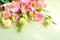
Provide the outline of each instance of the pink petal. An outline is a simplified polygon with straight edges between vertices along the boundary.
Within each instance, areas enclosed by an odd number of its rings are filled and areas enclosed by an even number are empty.
[[[7,19],[11,17],[11,15],[10,11],[6,10],[5,10],[3,15],[5,19],[6,18]]]

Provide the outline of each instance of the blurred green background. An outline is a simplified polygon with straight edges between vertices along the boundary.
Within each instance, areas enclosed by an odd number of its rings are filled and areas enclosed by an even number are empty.
[[[40,23],[32,22],[34,23],[30,22],[29,22],[27,26],[23,27],[23,31],[20,33],[17,32],[15,26],[13,24],[12,28],[8,29],[5,29],[1,28],[1,25],[0,28],[0,40],[60,40],[60,0],[45,0],[48,5],[47,6],[47,10],[49,10],[51,15],[52,15],[54,19],[57,24],[58,25],[53,26],[55,25],[53,25],[47,28],[43,27],[44,26],[40,24],[42,23]]]

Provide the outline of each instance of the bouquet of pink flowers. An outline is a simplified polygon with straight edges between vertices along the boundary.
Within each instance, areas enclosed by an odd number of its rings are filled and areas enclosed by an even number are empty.
[[[15,22],[19,32],[20,30],[21,32],[22,26],[27,24],[27,21],[31,20],[32,21],[42,21],[43,19],[43,25],[46,26],[50,25],[50,22],[54,23],[55,24],[53,21],[51,21],[52,17],[48,15],[47,15],[43,12],[47,12],[45,9],[47,5],[48,4],[45,4],[44,0],[17,0],[19,1],[14,2],[16,1],[13,1],[9,3],[7,3],[1,6],[2,11],[1,9],[0,13],[1,15],[0,16],[1,22],[4,27],[4,28],[8,28],[11,27],[13,22]]]

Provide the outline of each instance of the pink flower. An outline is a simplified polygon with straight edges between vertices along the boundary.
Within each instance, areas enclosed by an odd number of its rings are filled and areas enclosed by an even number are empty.
[[[47,4],[43,3],[41,6],[44,8],[46,8]]]
[[[9,9],[10,11],[14,12],[18,12],[18,11],[20,8],[20,3],[18,2],[14,2],[16,3],[11,3],[8,5],[9,4],[6,5],[5,10]]]
[[[36,11],[40,5],[36,2],[32,2],[30,5],[30,7],[32,11]]]
[[[44,0],[38,0],[39,5],[40,4],[44,3]]]
[[[18,21],[19,15],[17,13],[13,13],[13,17],[14,16],[16,21]]]
[[[38,3],[44,8],[46,8],[47,4],[45,4],[44,0],[39,0]]]
[[[30,4],[25,4],[24,10],[25,8],[26,13],[31,10],[30,8]]]
[[[10,19],[11,15],[10,11],[6,10],[5,10],[3,14],[4,18],[8,19],[9,17]]]
[[[31,1],[29,0],[19,0],[24,3],[29,3]]]
[[[21,9],[20,7],[21,11],[21,12],[26,13],[31,10],[30,8],[30,4],[21,4]]]
[[[40,12],[35,12],[33,18],[34,16],[34,20],[37,21],[42,21],[40,20],[44,19],[45,16],[44,13]]]
[[[17,2],[13,4],[13,8],[11,8],[11,11],[14,12],[18,12],[18,11],[20,8],[20,4],[21,3]]]
[[[28,11],[32,11],[35,12],[34,17],[35,20],[38,21],[43,19],[44,18],[44,14],[43,16],[42,12],[39,12],[35,11],[39,8],[38,7],[42,6],[42,8],[46,8],[46,3],[45,5],[44,0],[37,0],[39,1],[33,0],[19,0],[18,2],[12,3],[6,6],[5,10],[9,10],[7,12],[6,11],[4,15],[8,14],[7,15],[9,15],[5,17],[6,19],[6,17],[9,18],[11,16],[9,14],[11,14],[10,11],[14,12],[14,15],[17,20],[18,18],[18,12],[19,14],[21,10],[22,13],[28,13]]]

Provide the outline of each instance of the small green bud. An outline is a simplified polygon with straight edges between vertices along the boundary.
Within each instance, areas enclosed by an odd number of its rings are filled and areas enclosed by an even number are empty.
[[[45,20],[43,23],[44,26],[50,26],[50,24],[51,24],[49,20]]]
[[[29,18],[34,22],[34,18],[33,17]]]
[[[28,18],[26,14],[22,14],[22,17],[26,19],[27,21]]]
[[[22,28],[18,28],[18,32],[21,32],[22,30]]]
[[[32,10],[31,12],[30,10],[29,15],[30,20],[34,21],[33,14]]]
[[[40,7],[36,10],[40,12],[41,11],[43,11],[43,9],[44,8]]]
[[[19,21],[19,23],[23,25],[27,25],[27,21],[23,18],[20,18]]]
[[[11,18],[14,23],[16,21],[14,16],[11,17],[13,18]]]
[[[33,16],[33,12],[31,10],[29,13],[29,17],[32,17]]]

